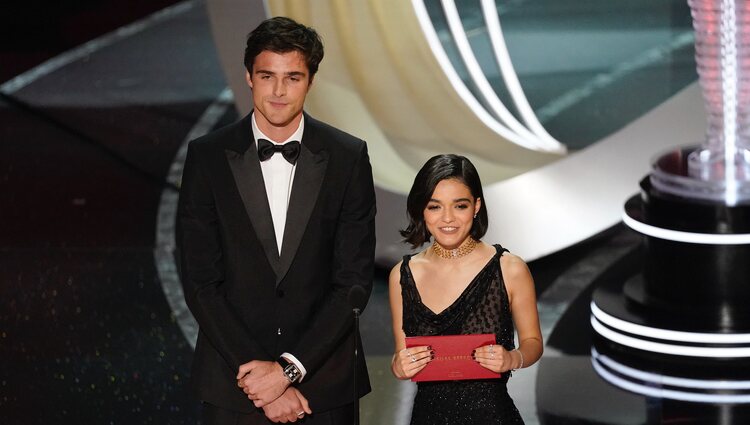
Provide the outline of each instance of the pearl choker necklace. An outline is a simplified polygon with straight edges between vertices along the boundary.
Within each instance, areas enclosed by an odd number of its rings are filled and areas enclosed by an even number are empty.
[[[432,248],[433,252],[440,257],[446,259],[456,259],[464,256],[470,253],[474,250],[477,245],[477,241],[470,237],[457,248],[448,250],[439,245],[436,241],[433,243]]]

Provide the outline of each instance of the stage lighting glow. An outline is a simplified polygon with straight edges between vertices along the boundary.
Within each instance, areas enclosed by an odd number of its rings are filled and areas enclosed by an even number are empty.
[[[705,142],[702,148],[692,153],[688,160],[690,176],[699,180],[717,182],[717,193],[722,193],[724,202],[729,206],[734,206],[750,197],[746,187],[750,180],[750,145],[747,131],[750,124],[747,105],[750,73],[747,26],[750,18],[750,8],[746,0],[688,0],[691,9],[696,37],[696,63],[708,115],[708,125]]]
[[[546,149],[544,141],[540,140],[519,122],[505,106],[499,98],[487,79],[472,49],[454,1],[450,0],[443,0],[441,3],[452,35],[462,59],[472,79],[491,110],[501,123],[533,145],[539,150]]]
[[[483,15],[493,49],[496,61],[506,87],[518,111],[527,127],[542,141],[549,150],[562,153],[566,152],[566,147],[550,135],[542,125],[528,101],[522,88],[508,51],[499,18],[499,14],[495,0],[482,0],[481,3]]]
[[[646,340],[622,334],[612,330],[603,325],[592,315],[590,321],[592,326],[596,332],[605,338],[624,346],[646,351],[677,356],[698,357],[727,358],[731,358],[750,357],[750,347],[712,347],[690,346],[663,343]]]
[[[717,234],[699,233],[679,231],[657,227],[639,221],[634,219],[624,212],[622,216],[623,222],[632,229],[642,234],[656,238],[678,242],[713,245],[739,245],[750,244],[750,234]]]
[[[612,328],[617,329],[632,334],[639,335],[655,339],[692,343],[731,344],[737,344],[750,343],[750,334],[746,333],[738,334],[686,332],[663,329],[645,326],[626,321],[613,316],[600,309],[593,300],[590,305],[591,310],[596,319]]]
[[[429,46],[446,77],[458,95],[481,121],[498,135],[511,142],[528,149],[541,152],[565,153],[565,147],[556,140],[557,144],[542,139],[533,134],[526,129],[520,134],[499,121],[487,111],[466,86],[451,63],[442,45],[428,13],[423,0],[412,0],[412,5],[422,31]],[[482,73],[481,69],[477,69],[478,63],[474,66],[471,59],[470,47],[467,40],[464,44],[465,33],[462,37],[453,37],[462,56],[475,81],[481,81],[475,78],[477,72]],[[444,9],[450,26],[451,19],[453,19],[452,29],[454,33],[463,29],[458,30],[455,20],[460,18],[450,10],[455,10],[455,5],[444,1]],[[489,89],[479,84],[480,90],[484,91]],[[485,97],[493,94],[484,93]],[[517,122],[511,114],[510,118]],[[445,4],[448,4],[447,11]]]
[[[746,403],[750,403],[750,395],[742,394],[716,394],[696,393],[655,387],[631,382],[612,373],[605,368],[592,357],[592,365],[599,376],[611,384],[628,391],[650,397],[702,403],[719,403],[723,404]]]
[[[746,380],[729,381],[727,380],[707,380],[675,377],[671,376],[642,371],[622,364],[605,355],[598,353],[596,349],[592,347],[591,353],[592,357],[608,368],[624,376],[657,385],[667,385],[673,387],[681,387],[689,389],[708,390],[746,390],[750,389],[750,381]]]

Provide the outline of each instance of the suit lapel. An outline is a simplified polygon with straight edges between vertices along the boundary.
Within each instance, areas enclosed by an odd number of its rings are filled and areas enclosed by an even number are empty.
[[[269,262],[277,277],[281,274],[281,266],[271,214],[262,174],[253,137],[250,115],[243,119],[230,145],[230,149],[224,150],[247,214],[250,219],[253,228],[264,250]]]
[[[277,275],[277,286],[287,273],[290,267],[298,249],[320,192],[328,163],[328,153],[324,150],[316,135],[316,122],[306,114],[305,128],[296,170],[287,214],[280,261],[279,271]]]

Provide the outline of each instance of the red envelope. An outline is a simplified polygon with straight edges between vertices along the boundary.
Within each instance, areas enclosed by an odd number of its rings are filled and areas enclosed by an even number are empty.
[[[495,334],[469,334],[463,335],[419,336],[406,338],[406,347],[423,346],[431,346],[435,354],[435,358],[423,369],[411,379],[416,382],[427,381],[440,381],[478,379],[495,379],[500,377],[501,375],[483,367],[472,358],[472,351],[481,346],[492,344],[496,344]]]

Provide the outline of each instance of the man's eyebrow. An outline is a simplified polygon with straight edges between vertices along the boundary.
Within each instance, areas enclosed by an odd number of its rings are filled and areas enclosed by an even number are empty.
[[[276,72],[269,70],[261,69],[257,69],[254,73],[261,74],[272,75],[276,75]],[[291,71],[286,73],[283,75],[290,76],[305,76],[306,74],[305,72],[299,71]]]

